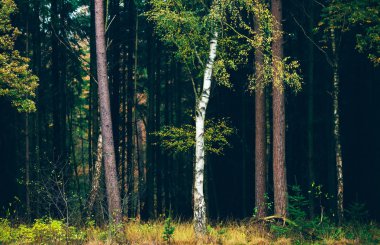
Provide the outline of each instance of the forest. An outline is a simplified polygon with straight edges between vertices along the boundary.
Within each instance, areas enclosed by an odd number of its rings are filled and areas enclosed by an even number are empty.
[[[375,112],[380,105],[380,41],[380,0],[105,0],[0,0],[0,244],[380,244],[380,126],[380,113]]]

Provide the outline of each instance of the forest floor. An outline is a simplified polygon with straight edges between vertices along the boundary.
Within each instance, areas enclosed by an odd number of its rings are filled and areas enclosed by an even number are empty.
[[[380,227],[374,223],[360,224],[352,224],[339,227],[330,224],[304,230],[291,228],[289,225],[275,224],[273,223],[264,225],[251,222],[229,222],[216,224],[207,227],[207,235],[202,239],[196,238],[194,233],[192,224],[189,222],[180,222],[162,221],[142,223],[134,221],[126,223],[118,227],[98,227],[90,223],[82,228],[76,228],[72,226],[67,227],[62,221],[48,219],[42,220],[36,220],[34,224],[28,225],[11,225],[9,221],[0,218],[0,244],[82,244],[95,245],[102,244],[106,245],[117,244],[209,244],[325,244],[380,244]]]

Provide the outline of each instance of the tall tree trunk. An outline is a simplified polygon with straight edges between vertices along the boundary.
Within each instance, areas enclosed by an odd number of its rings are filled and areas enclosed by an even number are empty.
[[[90,216],[92,212],[93,208],[99,189],[100,185],[100,181],[102,164],[102,136],[100,133],[98,137],[97,150],[96,159],[94,168],[94,172],[91,185],[91,189],[88,201],[88,216]]]
[[[105,169],[106,188],[107,192],[108,209],[111,222],[115,221],[117,223],[121,223],[121,205],[116,168],[115,152],[114,147],[112,128],[111,113],[108,82],[107,71],[106,45],[105,40],[104,9],[103,0],[95,0],[95,20],[96,42],[97,63],[98,83],[98,89],[100,109],[101,127],[103,143],[103,153]]]
[[[31,219],[31,211],[30,192],[30,151],[29,132],[29,115],[25,113],[25,176],[26,196],[26,205],[27,217],[28,223]]]
[[[309,188],[315,183],[314,166],[314,46],[311,40],[308,44],[308,50],[307,54],[308,58],[308,65],[307,69],[308,79],[308,119],[307,123],[308,141],[308,168]],[[309,0],[309,11],[310,9],[308,24],[308,29],[310,38],[312,38],[314,26],[314,7],[313,0]],[[312,191],[309,195],[309,201],[310,217],[313,219],[314,215],[315,202]]]
[[[98,117],[98,108],[96,96],[96,79],[97,75],[96,70],[96,54],[95,31],[95,18],[94,1],[90,1],[90,71],[89,92],[88,101],[89,105],[88,126],[88,153],[89,175],[89,183],[93,182],[92,181],[93,169],[94,168],[93,161],[93,146],[94,136],[96,136],[95,131],[95,123]]]
[[[134,96],[135,114],[135,126],[136,148],[136,155],[138,171],[138,190],[137,201],[138,201],[136,218],[137,217],[140,221],[141,217],[141,211],[144,203],[143,196],[145,179],[144,172],[143,144],[143,127],[142,118],[138,119],[138,108],[139,104],[137,94],[137,85],[139,76],[138,71],[138,64],[139,38],[138,34],[139,28],[139,22],[138,15],[136,15],[135,22],[135,38],[134,61],[134,69],[135,73],[134,80],[134,88],[135,92]]]
[[[147,147],[146,151],[147,159],[147,169],[146,178],[147,182],[146,184],[145,199],[146,199],[144,208],[142,213],[143,217],[141,218],[146,219],[154,216],[154,178],[155,180],[154,171],[154,154],[153,137],[151,134],[154,130],[154,79],[154,67],[153,63],[154,57],[153,53],[154,49],[154,44],[153,29],[150,24],[147,29],[148,34],[147,43],[147,62],[148,84],[148,104],[147,127]]]
[[[335,144],[335,156],[337,176],[337,208],[338,220],[339,224],[342,224],[344,217],[344,207],[343,203],[344,197],[343,167],[340,134],[340,124],[339,101],[339,84],[340,80],[339,73],[339,64],[337,51],[335,31],[333,27],[331,27],[330,30],[331,45],[333,56],[333,91],[333,128],[334,126],[333,132]]]
[[[59,64],[60,53],[58,36],[59,32],[59,24],[58,20],[59,12],[59,8],[57,0],[51,0],[51,18],[52,26],[51,45],[52,49],[51,53],[52,65],[52,74],[53,106],[53,156],[54,164],[58,164],[58,161],[62,161],[62,157],[61,132],[61,126],[62,128],[60,117],[61,110],[60,91],[60,62]]]
[[[33,22],[32,29],[33,27],[32,34],[33,55],[32,57],[33,73],[40,77],[41,65],[41,44],[40,21],[40,2],[41,1],[37,0],[33,2],[33,8],[34,8],[32,16],[32,24]],[[41,162],[42,132],[42,124],[39,119],[41,118],[44,110],[42,108],[40,95],[41,95],[42,88],[41,84],[42,80],[40,79],[40,86],[37,88],[36,101],[37,112],[34,118],[34,122],[35,126],[34,125],[35,150],[36,162],[35,164],[37,169],[41,169],[40,162]],[[37,204],[35,208],[35,214],[39,217],[39,208],[40,210],[39,200],[38,196],[34,199]],[[36,181],[40,181],[39,175],[39,171],[37,171],[37,177]]]
[[[156,65],[155,94],[155,131],[159,131],[161,124],[161,54],[162,54],[161,50],[162,46],[160,41],[157,41],[156,60]],[[155,165],[154,169],[156,178],[156,208],[157,215],[162,214],[162,163],[161,150],[159,144],[154,145],[155,151],[155,162],[154,160]]]
[[[132,217],[133,213],[133,209],[134,191],[134,175],[133,170],[134,170],[133,147],[133,120],[134,100],[134,96],[135,92],[134,87],[134,78],[133,80],[134,72],[134,60],[135,34],[135,10],[134,0],[130,0],[128,5],[129,23],[128,49],[128,59],[127,64],[128,68],[127,75],[127,83],[128,81],[127,90],[127,154],[126,158],[127,162],[127,189],[128,211],[128,217]]]
[[[274,31],[279,32],[277,37],[273,41],[272,47],[273,57],[273,68],[274,72],[273,85],[273,156],[273,169],[274,191],[274,198],[275,214],[286,217],[287,211],[287,185],[285,159],[285,112],[284,91],[282,77],[283,70],[281,72],[282,66],[278,64],[283,60],[283,46],[282,21],[282,0],[272,0],[272,13],[275,19]]]
[[[29,130],[30,132],[29,125],[29,116],[27,112],[25,115],[25,176],[26,198],[26,209],[27,221],[30,222],[31,218],[31,211],[30,192],[30,145]],[[29,56],[29,8],[27,9],[26,24],[26,54],[28,58]]]
[[[266,200],[265,198],[266,188],[266,139],[265,100],[265,96],[263,66],[264,58],[262,49],[255,49],[255,72],[256,76],[255,105],[255,205],[257,213],[257,217],[261,218],[266,216]],[[256,32],[260,32],[260,24],[256,16],[254,27]]]
[[[75,145],[74,138],[73,118],[72,111],[70,111],[69,116],[69,129],[70,135],[69,137],[70,141],[71,155],[71,159],[70,164],[74,171],[75,176],[76,188],[78,199],[79,199],[80,215],[82,214],[84,209],[83,207],[81,195],[80,182],[78,170],[78,163],[76,159]]]
[[[121,37],[120,33],[121,29],[120,16],[119,17],[120,10],[119,8],[120,4],[120,0],[109,0],[110,6],[110,17],[112,20],[112,24],[110,24],[109,36],[110,36],[110,55],[111,60],[109,69],[112,88],[112,92],[111,105],[112,115],[113,131],[115,151],[115,155],[118,177],[120,180],[123,176],[119,173],[120,165],[120,151],[119,153],[120,145],[120,131],[119,127],[121,119],[120,116],[120,91],[121,79],[122,75],[120,69]]]
[[[216,31],[210,42],[209,58],[205,69],[203,81],[203,87],[201,95],[197,98],[196,107],[196,135],[195,139],[196,143],[195,156],[194,187],[193,193],[194,211],[194,227],[196,235],[199,236],[206,234],[206,206],[204,196],[204,181],[205,159],[204,128],[206,115],[206,111],[210,96],[212,79],[212,71],[214,63],[216,57],[217,47],[218,34]]]

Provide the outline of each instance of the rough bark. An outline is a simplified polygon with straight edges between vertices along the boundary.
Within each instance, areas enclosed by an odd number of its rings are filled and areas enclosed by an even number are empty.
[[[206,115],[206,111],[210,96],[212,80],[212,71],[215,58],[216,58],[218,33],[216,31],[210,42],[210,48],[209,57],[204,74],[203,83],[203,87],[202,92],[199,98],[197,98],[196,109],[196,139],[195,137],[196,143],[195,155],[194,188],[193,192],[194,204],[194,226],[195,232],[197,236],[204,235],[206,232],[206,207],[204,195],[204,181],[205,159],[204,128]]]
[[[307,69],[308,79],[308,119],[307,123],[308,141],[308,167],[309,189],[315,181],[314,168],[314,46],[311,40],[308,44],[308,53],[307,51],[308,59],[308,65]],[[308,29],[310,38],[312,38],[314,25],[314,7],[313,0],[309,0],[309,8],[310,10],[308,24]],[[310,208],[309,206],[310,212],[310,217],[313,218],[314,216],[314,211],[315,203],[314,198],[312,192],[309,195]]]
[[[111,59],[110,64],[110,76],[112,87],[111,108],[112,112],[113,134],[114,139],[115,155],[118,177],[119,180],[123,177],[119,171],[120,167],[120,136],[120,124],[121,120],[120,113],[120,90],[122,78],[122,75],[120,71],[120,59],[121,61],[120,53],[121,49],[120,46],[121,40],[120,30],[121,32],[120,13],[120,8],[119,10],[120,0],[109,0],[110,8],[110,14],[113,18],[112,23],[110,27],[109,33],[111,46],[110,47],[110,55]]]
[[[145,196],[145,203],[144,207],[142,211],[142,218],[146,219],[149,217],[154,217],[154,178],[155,180],[154,171],[154,154],[153,137],[151,134],[154,130],[154,107],[155,102],[154,97],[154,69],[153,65],[154,51],[154,44],[153,29],[150,24],[147,29],[148,34],[147,43],[148,50],[147,53],[147,64],[148,82],[148,104],[147,127],[147,143],[146,154],[147,158],[146,169],[146,190],[144,194]]]
[[[63,163],[64,159],[63,153],[64,143],[62,135],[63,127],[61,118],[62,116],[62,100],[61,79],[61,75],[60,68],[62,64],[60,63],[61,53],[58,36],[60,28],[58,16],[59,16],[59,5],[57,0],[51,0],[51,23],[52,27],[51,44],[52,49],[51,53],[52,65],[52,76],[53,84],[52,82],[53,102],[53,156],[54,162],[59,168],[58,163]]]
[[[281,66],[277,64],[283,60],[283,48],[282,21],[282,0],[272,0],[272,13],[275,19],[274,29],[279,32],[278,36],[274,39],[272,46],[273,61],[274,65],[273,97],[273,167],[274,193],[274,198],[275,214],[285,217],[287,213],[287,185],[285,159],[285,108],[283,84]]]
[[[107,192],[108,209],[111,223],[113,221],[117,223],[121,222],[121,205],[116,168],[115,152],[114,147],[112,128],[111,113],[108,82],[107,71],[106,45],[105,40],[104,9],[103,0],[95,0],[95,20],[96,42],[97,63],[98,83],[98,88],[100,111],[101,127],[103,142],[103,154],[105,169],[106,188]]]
[[[129,23],[128,52],[128,57],[127,64],[128,68],[127,75],[127,80],[128,84],[127,89],[127,149],[127,157],[126,155],[127,163],[127,189],[128,211],[128,217],[133,217],[132,211],[134,195],[134,175],[133,170],[134,170],[133,147],[133,121],[134,99],[135,89],[133,75],[134,77],[134,60],[135,36],[135,11],[134,1],[129,1],[128,9],[129,19],[128,17]]]
[[[100,181],[102,165],[102,136],[100,133],[98,137],[97,149],[96,160],[94,166],[94,171],[91,185],[91,189],[88,201],[88,215],[90,215],[93,209],[97,194],[99,190],[100,185]]]
[[[255,49],[255,74],[256,78],[255,103],[255,205],[257,213],[257,218],[261,218],[266,216],[266,201],[265,197],[266,189],[266,135],[265,104],[265,93],[263,81],[263,65],[264,59],[263,54],[261,49]],[[260,31],[259,30],[259,25],[258,20],[259,19],[255,18],[255,23],[254,27],[256,32]]]
[[[30,221],[31,219],[31,215],[30,188],[30,151],[29,132],[29,116],[27,113],[25,116],[25,177],[26,197],[26,202],[27,220]]]
[[[162,47],[160,41],[157,41],[156,60],[156,65],[155,94],[155,131],[159,131],[161,126],[161,53],[162,55],[161,49]],[[162,214],[162,203],[163,205],[162,198],[162,179],[163,181],[162,174],[162,158],[161,154],[160,145],[156,144],[154,147],[155,151],[155,159],[154,163],[155,165],[154,169],[156,178],[156,211],[157,215]]]

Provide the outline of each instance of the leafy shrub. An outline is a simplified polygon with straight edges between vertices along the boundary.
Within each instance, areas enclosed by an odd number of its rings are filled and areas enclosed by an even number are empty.
[[[12,229],[8,220],[4,219],[0,219],[0,243],[9,243],[12,239],[11,233]]]
[[[30,226],[22,224],[16,227],[11,227],[10,222],[5,219],[0,219],[0,243],[10,244],[14,243],[19,244],[54,244],[75,243],[79,243],[83,242],[86,238],[86,233],[78,230],[74,227],[70,226],[66,226],[61,220],[54,220],[50,218],[45,219],[38,219]]]

